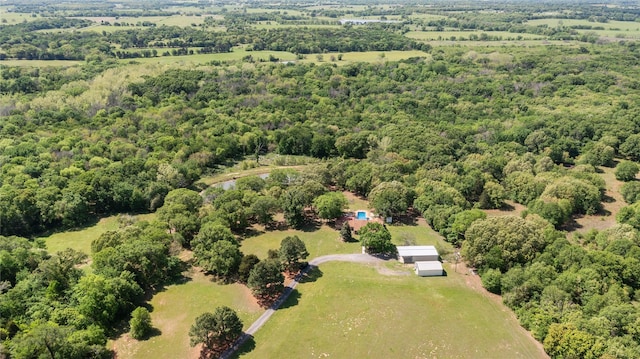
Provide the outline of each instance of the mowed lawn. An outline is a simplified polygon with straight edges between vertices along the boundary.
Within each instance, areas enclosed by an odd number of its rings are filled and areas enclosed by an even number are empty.
[[[192,348],[189,343],[189,337],[188,332],[196,317],[205,312],[213,312],[217,306],[227,306],[236,310],[246,329],[256,320],[263,311],[254,300],[248,288],[239,284],[224,285],[213,282],[210,277],[206,276],[199,272],[190,272],[188,281],[182,284],[169,285],[162,291],[154,295],[149,304],[152,308],[151,315],[153,327],[159,331],[155,336],[143,341],[134,340],[127,333],[110,343],[110,347],[116,351],[118,358],[134,359],[159,358],[173,359],[180,358],[198,358],[199,348]]]
[[[54,233],[48,236],[42,238],[45,242],[48,253],[55,253],[70,248],[80,251],[89,255],[91,254],[91,242],[107,231],[113,231],[118,229],[119,225],[118,220],[118,215],[102,218],[95,224],[80,229]],[[156,214],[135,215],[138,220],[152,220]]]
[[[268,249],[279,249],[281,241],[286,237],[296,235],[304,242],[309,253],[309,259],[328,254],[345,253],[359,253],[361,248],[359,243],[345,243],[340,240],[338,231],[326,225],[322,225],[318,228],[308,228],[304,230],[297,230],[293,229],[268,231],[255,236],[244,239],[241,244],[241,251],[245,254],[255,254],[261,259],[267,258]]]
[[[519,325],[513,314],[498,301],[465,285],[465,275],[456,273],[446,264],[448,275],[444,277],[422,278],[412,275],[385,276],[380,274],[375,268],[359,264],[333,262],[320,265],[320,275],[315,282],[302,283],[297,287],[297,291],[256,335],[254,339],[236,356],[242,358],[493,358],[546,358],[544,351]]]

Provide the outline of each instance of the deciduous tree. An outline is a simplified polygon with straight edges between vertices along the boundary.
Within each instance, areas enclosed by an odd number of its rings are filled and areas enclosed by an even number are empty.
[[[192,347],[202,343],[203,347],[200,357],[207,358],[217,357],[222,353],[242,334],[242,330],[243,324],[233,309],[224,306],[216,308],[213,313],[208,312],[204,313],[196,318],[195,322],[191,327],[189,331],[190,343]]]

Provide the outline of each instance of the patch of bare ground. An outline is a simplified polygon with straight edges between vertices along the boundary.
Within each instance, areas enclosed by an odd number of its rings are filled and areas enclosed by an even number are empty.
[[[620,192],[623,182],[616,179],[614,173],[614,168],[600,167],[604,171],[600,174],[606,184],[606,189],[604,194],[603,207],[602,212],[595,215],[585,215],[574,218],[574,225],[567,229],[571,232],[585,233],[593,229],[602,230],[612,227],[616,224],[616,217],[621,208],[627,206]]]
[[[526,211],[526,206],[520,204],[509,200],[507,200],[502,208],[498,209],[494,209],[484,210],[488,217],[498,217],[511,215],[515,215],[519,216],[525,209]]]

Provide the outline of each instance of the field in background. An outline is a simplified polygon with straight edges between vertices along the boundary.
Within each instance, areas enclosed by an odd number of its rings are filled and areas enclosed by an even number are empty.
[[[605,23],[597,22],[592,22],[587,20],[577,19],[539,19],[528,21],[524,24],[534,26],[547,26],[551,28],[560,27],[585,26],[589,26],[593,28],[597,27],[602,29],[577,29],[575,30],[581,33],[597,33],[599,36],[636,39],[640,38],[640,22],[624,21],[610,21]]]
[[[91,242],[96,239],[102,234],[108,231],[117,230],[119,226],[118,221],[118,215],[102,218],[95,224],[80,229],[54,233],[48,236],[40,237],[45,241],[47,252],[54,253],[70,248],[80,251],[88,255],[91,255]],[[136,220],[152,220],[156,214],[135,215]]]

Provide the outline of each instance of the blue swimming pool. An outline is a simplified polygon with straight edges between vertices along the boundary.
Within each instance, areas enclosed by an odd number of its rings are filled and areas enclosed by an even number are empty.
[[[357,211],[356,218],[359,220],[368,220],[366,211]]]

